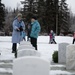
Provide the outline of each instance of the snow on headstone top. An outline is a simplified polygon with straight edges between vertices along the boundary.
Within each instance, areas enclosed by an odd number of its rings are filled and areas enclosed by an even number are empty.
[[[38,57],[36,57],[32,56],[34,57],[27,56],[29,57],[24,57],[18,58],[14,60],[13,69],[13,75],[49,75],[50,68],[49,67],[50,64],[49,61],[47,61]]]
[[[34,50],[22,50],[18,51],[17,55],[18,53],[18,57],[29,56],[36,56],[40,57],[41,55],[38,51]]]

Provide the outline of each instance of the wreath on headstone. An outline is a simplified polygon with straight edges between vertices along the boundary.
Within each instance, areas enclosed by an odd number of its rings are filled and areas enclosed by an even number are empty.
[[[58,51],[54,51],[53,56],[52,54],[52,58],[54,62],[54,63],[58,63]]]

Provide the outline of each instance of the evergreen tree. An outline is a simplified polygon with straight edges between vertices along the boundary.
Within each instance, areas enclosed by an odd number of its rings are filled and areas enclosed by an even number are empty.
[[[67,6],[66,0],[61,0],[60,4],[59,13],[59,23],[60,29],[59,27],[59,31],[60,33],[62,29],[63,32],[67,32],[68,34],[69,26],[69,22],[70,14],[68,8],[68,4]]]
[[[54,10],[55,22],[54,29],[57,35],[58,35],[58,28],[59,30],[58,19],[59,10],[59,6],[58,3],[59,5],[59,0],[54,0]]]
[[[33,14],[37,16],[37,5],[38,7],[37,2],[39,0],[25,0],[20,2],[22,3],[20,4],[23,4],[23,8],[22,15],[23,13],[23,18],[25,18],[25,22],[27,26],[29,22],[30,24],[30,19],[33,15]]]
[[[46,26],[45,16],[46,14],[46,2],[43,0],[39,0],[38,3],[38,11],[37,9],[38,13],[39,21],[41,26],[41,30],[42,32],[46,32],[46,28],[45,30]]]
[[[48,33],[49,33],[51,29],[54,30],[56,29],[54,29],[55,27],[55,14],[56,16],[55,12],[54,1],[55,0],[46,0],[46,19],[45,19],[47,24],[46,27],[47,25],[46,29]]]
[[[1,31],[4,26],[5,16],[5,10],[4,12],[5,8],[4,4],[1,3],[1,0],[0,1],[0,29]]]
[[[69,15],[70,15],[68,10],[68,6],[66,2],[66,0],[59,0],[61,1],[57,0],[26,0],[21,3],[24,4],[23,13],[26,17],[26,21],[27,23],[30,22],[29,20],[32,15],[34,14],[38,16],[41,26],[42,32],[46,32],[48,33],[51,31],[49,30],[54,30],[54,33],[55,31],[58,35],[61,31],[62,29],[64,32],[68,32],[69,28]]]

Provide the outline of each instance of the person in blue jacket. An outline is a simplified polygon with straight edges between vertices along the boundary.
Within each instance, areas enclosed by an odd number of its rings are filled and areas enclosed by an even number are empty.
[[[37,50],[37,40],[39,33],[41,29],[39,22],[37,20],[36,16],[32,16],[34,17],[31,17],[31,28],[30,39],[32,40],[30,40],[33,47],[35,47],[35,50]]]
[[[19,13],[16,18],[16,20],[15,18],[13,22],[13,26],[12,39],[12,53],[16,53],[17,51],[17,43],[20,43],[22,35],[21,36],[21,32],[25,29],[25,25],[23,21],[22,20],[22,15],[23,14]],[[16,54],[15,57],[17,57]]]

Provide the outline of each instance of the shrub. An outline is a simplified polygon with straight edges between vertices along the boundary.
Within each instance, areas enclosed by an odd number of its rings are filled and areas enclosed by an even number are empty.
[[[56,63],[58,63],[58,51],[54,51],[53,55],[52,56],[53,61]]]

